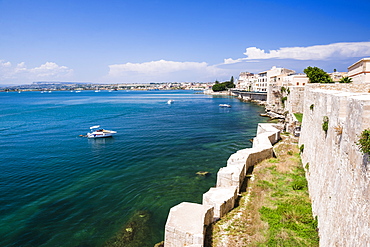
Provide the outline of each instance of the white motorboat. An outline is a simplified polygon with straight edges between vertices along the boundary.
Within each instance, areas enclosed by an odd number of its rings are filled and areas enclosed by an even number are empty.
[[[219,107],[224,108],[231,108],[231,105],[227,104],[219,104]]]
[[[98,125],[90,127],[91,132],[87,133],[87,137],[90,138],[101,138],[112,137],[113,135],[113,134],[117,133],[116,131],[108,130],[107,130],[100,128],[100,125]]]
[[[175,101],[173,100],[171,100],[171,99],[167,101],[167,104],[171,104]]]

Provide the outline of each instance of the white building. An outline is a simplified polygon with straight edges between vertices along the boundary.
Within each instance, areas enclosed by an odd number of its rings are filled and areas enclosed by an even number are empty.
[[[281,86],[287,87],[292,86],[304,86],[309,83],[309,78],[305,75],[307,74],[293,74],[291,75],[285,76],[283,80],[283,84]]]
[[[267,82],[269,83],[261,85],[265,87],[266,88],[262,88],[262,91],[267,91],[267,88],[270,87],[282,86],[283,82],[285,77],[291,75],[295,73],[295,71],[293,70],[288,69],[284,68],[279,68],[275,66],[273,66],[270,70],[266,71]],[[264,76],[265,72],[260,72],[263,73]]]
[[[268,81],[269,81],[268,75],[268,71],[265,71],[258,73],[257,80],[253,88],[253,91],[264,92],[268,91],[267,90]]]
[[[239,76],[238,83],[237,81],[236,87],[237,89],[249,91],[253,91],[253,86],[257,80],[256,76],[252,73],[246,72],[241,72]]]
[[[352,78],[352,83],[356,84],[369,83],[370,83],[370,58],[363,58],[352,65],[348,67],[348,77]]]

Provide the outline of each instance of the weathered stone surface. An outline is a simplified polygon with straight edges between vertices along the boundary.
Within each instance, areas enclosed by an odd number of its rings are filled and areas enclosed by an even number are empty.
[[[246,172],[248,168],[265,159],[273,157],[273,148],[272,144],[275,144],[280,138],[280,130],[274,127],[276,124],[264,123],[258,124],[257,135],[254,139],[252,148],[243,149],[238,151],[230,156],[227,162],[227,167],[220,168],[217,175],[217,182],[216,187],[221,187],[238,186],[238,190],[240,189],[243,182],[245,178]]]
[[[245,167],[244,169],[239,166],[234,165],[236,166],[229,166],[220,168],[217,174],[217,181],[216,186],[219,187],[227,187],[234,186],[238,187],[238,190],[240,188],[243,182],[245,175]]]
[[[359,150],[357,145],[358,137],[363,130],[370,128],[370,95],[367,91],[370,85],[361,86],[353,85],[353,92],[351,92],[351,85],[341,85],[340,91],[328,90],[329,89],[338,89],[338,85],[311,85],[306,88],[305,95],[302,129],[300,139],[300,144],[304,144],[304,151],[302,155],[303,164],[307,171],[307,177],[314,215],[318,216],[318,223],[320,239],[320,246],[370,246],[370,162]],[[329,118],[329,127],[326,134],[322,127],[324,115]]]
[[[183,202],[171,208],[168,216],[165,228],[165,247],[173,247],[194,245],[197,246],[204,246],[205,226],[206,226],[213,222],[214,212],[214,208],[210,206],[186,202]]]
[[[210,190],[204,194],[203,195],[203,199],[202,204],[214,207],[214,220],[217,220],[233,209],[237,198],[237,194],[238,188],[237,186],[233,186],[229,187],[224,187],[210,188]]]
[[[259,123],[258,126],[257,131],[257,135],[256,137],[257,139],[264,138],[260,135],[262,134],[266,134],[267,132],[267,135],[270,141],[270,143],[265,145],[273,146],[271,145],[273,145],[280,140],[280,132],[277,125],[276,124],[266,123]]]

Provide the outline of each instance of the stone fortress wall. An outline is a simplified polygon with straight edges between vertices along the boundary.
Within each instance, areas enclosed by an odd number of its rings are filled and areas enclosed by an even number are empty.
[[[207,226],[220,218],[233,209],[242,185],[246,178],[248,169],[262,160],[273,157],[273,146],[280,138],[280,132],[273,124],[265,123],[258,124],[257,135],[253,140],[253,144],[252,148],[242,149],[231,155],[227,162],[227,166],[219,169],[217,176],[217,182],[216,187],[212,188],[204,194],[202,204],[183,202],[171,208],[167,220],[165,228],[165,247],[172,247],[185,246],[200,247],[204,246],[205,237]]]
[[[306,172],[312,204],[313,214],[318,217],[318,224],[320,240],[320,246],[370,246],[370,168],[369,156],[361,153],[357,144],[359,136],[363,130],[370,128],[370,84],[356,85],[346,84],[324,85],[309,85],[305,90],[304,96],[302,129],[299,143],[305,147],[301,156]],[[328,121],[328,129],[326,133],[322,126],[325,117]]]

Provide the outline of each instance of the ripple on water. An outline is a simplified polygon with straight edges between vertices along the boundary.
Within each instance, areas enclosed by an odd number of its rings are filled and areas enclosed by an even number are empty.
[[[215,184],[218,169],[226,164],[228,156],[239,149],[251,146],[250,139],[255,135],[257,123],[264,120],[257,114],[264,110],[258,106],[242,103],[233,98],[217,98],[180,91],[171,93],[149,92],[85,92],[78,94],[67,92],[58,92],[48,95],[34,93],[14,94],[16,99],[8,98],[3,106],[4,121],[0,122],[0,131],[6,139],[0,143],[3,161],[0,165],[2,172],[0,176],[0,215],[2,219],[0,223],[1,246],[102,246],[112,238],[122,238],[117,233],[126,229],[137,212],[144,211],[151,215],[146,227],[148,246],[153,245],[163,239],[164,226],[169,209],[182,201],[201,202],[203,193]],[[118,132],[114,138],[98,139],[89,139],[78,136],[89,131],[89,126],[98,125]],[[226,111],[218,109],[219,103],[230,103],[234,107]],[[199,171],[210,171],[210,176],[203,177],[195,174]],[[174,99],[175,103],[171,105],[166,104],[168,99]]]

